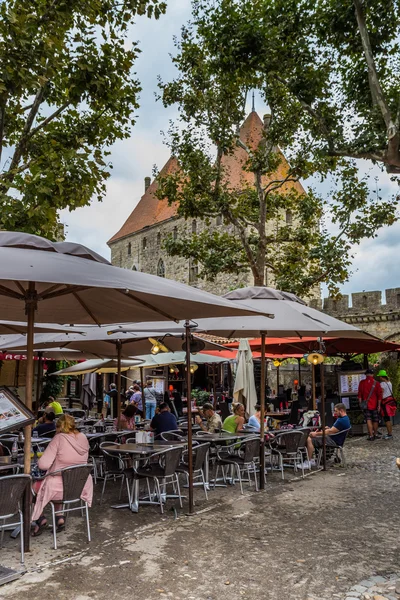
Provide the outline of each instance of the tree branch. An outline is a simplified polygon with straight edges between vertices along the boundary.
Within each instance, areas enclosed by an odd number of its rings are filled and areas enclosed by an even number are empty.
[[[238,230],[240,238],[243,244],[244,249],[254,276],[254,277],[258,276],[258,270],[256,261],[254,257],[253,252],[251,248],[247,238],[245,234],[245,230],[240,222],[232,213],[228,208],[224,208],[223,213],[226,217]]]
[[[68,102],[66,102],[61,106],[52,114],[41,122],[38,126],[31,130],[31,131],[28,136],[28,140],[32,137],[39,131],[45,127],[52,121],[62,113],[71,103],[69,100]]]
[[[389,141],[398,132],[392,119],[392,115],[383,92],[378,76],[369,36],[366,24],[365,17],[360,0],[353,0],[358,27],[360,33],[362,45],[364,52],[368,68],[370,90],[374,103],[379,107],[387,128]]]

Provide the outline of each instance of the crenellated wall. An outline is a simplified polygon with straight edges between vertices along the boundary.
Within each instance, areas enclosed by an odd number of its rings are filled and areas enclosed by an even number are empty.
[[[351,294],[351,307],[349,295],[345,295],[341,298],[337,300],[330,298],[326,298],[323,300],[312,300],[309,305],[332,316],[362,328],[372,334],[391,341],[400,341],[400,288],[385,289],[386,302],[383,304],[382,291],[359,292]]]

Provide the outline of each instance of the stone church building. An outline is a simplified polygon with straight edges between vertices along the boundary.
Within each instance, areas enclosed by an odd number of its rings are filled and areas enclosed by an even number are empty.
[[[169,256],[163,246],[163,242],[168,235],[176,237],[199,233],[206,228],[213,230],[224,230],[235,236],[234,225],[224,223],[222,217],[217,216],[209,224],[199,220],[185,219],[177,216],[177,206],[168,204],[167,200],[160,200],[154,195],[157,188],[157,179],[151,182],[150,178],[146,176],[143,196],[120,229],[108,242],[111,249],[111,264],[121,267],[141,271],[179,281],[221,295],[234,288],[254,284],[251,271],[239,274],[221,274],[213,281],[204,280],[198,277],[198,266],[189,259]],[[246,184],[253,185],[254,175],[243,169],[249,156],[243,148],[237,147],[232,154],[223,158],[223,166],[232,187],[240,189]],[[240,129],[240,138],[249,147],[256,149],[262,140],[264,124],[254,109],[246,119]],[[179,167],[176,159],[171,157],[160,172],[163,176],[175,172]],[[285,178],[288,168],[288,163],[282,154],[282,159],[277,171],[277,178]],[[299,194],[305,191],[300,183],[290,183],[286,185],[287,192],[294,187]],[[282,212],[281,223],[292,224],[291,211]],[[273,282],[267,273],[267,285],[273,285]]]

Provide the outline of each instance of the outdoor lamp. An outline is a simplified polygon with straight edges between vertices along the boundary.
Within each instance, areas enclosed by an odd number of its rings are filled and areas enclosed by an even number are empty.
[[[158,340],[154,338],[148,338],[149,342],[152,344],[151,353],[151,354],[155,355],[159,353],[160,351],[164,352],[168,352],[169,350],[163,343],[165,336],[160,340]]]
[[[160,352],[161,348],[159,343],[156,341],[153,345],[151,349],[151,354],[156,355]]]
[[[196,363],[192,363],[190,364],[190,368],[189,370],[191,374],[194,374],[198,369],[198,365]],[[185,366],[185,370],[187,371],[187,366]]]
[[[170,366],[169,369],[169,371],[171,374],[175,373],[175,368],[174,366]]]
[[[324,360],[324,357],[322,353],[318,352],[313,352],[309,354],[308,353],[307,360],[310,364],[315,365],[321,364]]]
[[[281,366],[281,361],[280,361],[277,359],[273,361],[273,365],[278,368],[279,367]]]

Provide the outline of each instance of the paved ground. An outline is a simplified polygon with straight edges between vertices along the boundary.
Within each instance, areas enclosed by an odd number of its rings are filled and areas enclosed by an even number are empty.
[[[399,533],[400,509],[400,473],[395,465],[395,458],[400,455],[400,427],[393,441],[370,442],[356,438],[347,443],[348,466],[346,470],[334,468],[300,480],[290,474],[284,483],[277,474],[269,476],[266,491],[258,494],[248,488],[242,497],[237,486],[211,492],[209,502],[205,503],[202,491],[196,489],[197,515],[189,517],[178,509],[178,519],[170,509],[162,519],[155,507],[143,507],[138,515],[108,508],[118,495],[117,487],[111,485],[102,508],[98,503],[98,491],[91,515],[93,541],[89,546],[85,541],[81,517],[73,517],[66,532],[59,535],[59,550],[52,550],[50,531],[32,540],[32,551],[27,559],[28,573],[17,581],[0,588],[0,598],[15,600],[25,597],[37,597],[41,599],[108,600],[119,599],[158,600],[169,598],[176,600],[266,600],[325,600],[367,597],[352,587],[375,576],[385,576],[386,597],[399,598],[393,588],[393,579],[386,583],[386,578],[400,571]],[[0,560],[3,565],[16,565],[17,543],[6,538],[6,546],[0,552]],[[380,588],[371,589],[370,599],[380,596]],[[372,579],[371,588],[380,582]]]

